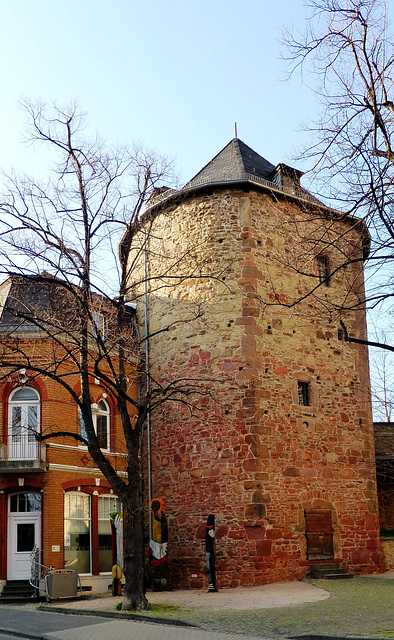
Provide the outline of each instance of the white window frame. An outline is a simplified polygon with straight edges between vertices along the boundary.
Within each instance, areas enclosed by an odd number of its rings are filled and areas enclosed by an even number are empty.
[[[110,448],[111,422],[110,417],[110,409],[107,401],[102,397],[98,402],[91,405],[92,411],[93,425],[97,436],[98,433],[98,420],[99,416],[105,416],[107,424],[107,439],[106,446],[100,448],[109,452]],[[78,412],[79,418],[79,432],[81,436],[86,438],[86,433],[84,430],[84,423],[81,410],[79,408]],[[101,403],[105,405],[105,410],[98,408]],[[81,443],[80,446],[85,447],[87,446]]]
[[[100,521],[110,522],[110,515],[109,517],[110,510],[104,517],[100,517],[100,501],[106,498],[107,502],[113,501],[114,503],[115,509],[111,509],[111,511],[118,511],[118,512],[123,510],[121,501],[116,495],[112,494],[101,494],[98,496],[97,509],[97,527],[98,537],[100,534]],[[100,575],[107,575],[111,573],[99,570]],[[98,562],[100,567],[100,562],[99,549],[98,550]],[[98,539],[97,545],[99,541]]]
[[[92,497],[89,493],[81,492],[71,491],[64,493],[64,526],[66,521],[76,521],[89,522],[89,571],[81,574],[84,575],[92,575]],[[87,517],[84,513],[83,517],[71,517],[67,514],[66,516],[66,496],[68,500],[71,496],[76,496],[83,497],[84,499],[88,498],[87,503],[89,507],[89,513]],[[66,554],[66,539],[64,539],[64,551]],[[68,565],[70,569],[74,569],[73,568],[72,564]],[[65,525],[63,529],[66,529]]]

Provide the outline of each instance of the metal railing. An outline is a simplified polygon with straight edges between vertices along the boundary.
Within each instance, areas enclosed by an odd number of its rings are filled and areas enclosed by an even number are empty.
[[[240,172],[237,176],[228,176],[224,175],[210,181],[205,178],[198,180],[193,180],[185,184],[180,190],[170,189],[152,198],[147,204],[145,211],[170,198],[175,195],[180,195],[184,194],[190,190],[204,186],[213,185],[211,186],[225,184],[238,183],[243,180],[257,183],[275,191],[317,204],[325,206],[321,201],[306,190],[297,190],[294,188],[282,185],[251,173],[244,172]]]
[[[35,590],[35,596],[37,596],[40,589],[40,583],[44,580],[46,575],[51,569],[41,564],[41,552],[37,545],[35,545],[30,555],[31,569],[31,575],[29,581],[31,585]]]
[[[3,444],[0,449],[0,459],[13,461],[20,460],[39,460],[46,461],[46,444],[38,441],[30,435],[26,434],[27,435],[10,436],[7,444]]]

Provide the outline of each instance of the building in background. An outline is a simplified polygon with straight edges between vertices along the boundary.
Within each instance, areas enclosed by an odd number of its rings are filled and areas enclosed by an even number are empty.
[[[94,465],[86,447],[71,437],[55,437],[38,443],[34,432],[46,434],[61,431],[84,435],[78,406],[61,384],[34,371],[34,364],[48,365],[48,372],[53,371],[52,364],[57,361],[57,374],[65,377],[78,394],[80,390],[79,374],[73,369],[72,357],[65,358],[57,343],[55,331],[53,340],[47,338],[28,317],[35,313],[49,322],[59,312],[65,331],[72,327],[73,311],[60,303],[61,296],[55,283],[36,283],[34,278],[11,276],[0,286],[0,336],[3,362],[7,355],[14,362],[20,350],[21,368],[12,367],[0,387],[0,580],[25,580],[30,578],[30,553],[35,545],[39,547],[42,565],[59,569],[68,567],[80,572],[83,585],[91,587],[94,593],[106,591],[111,583],[112,553],[112,537],[109,513],[121,510],[121,505],[106,480]],[[91,382],[91,398],[97,437],[102,450],[121,474],[126,466],[125,446],[121,424],[112,395],[92,375]]]

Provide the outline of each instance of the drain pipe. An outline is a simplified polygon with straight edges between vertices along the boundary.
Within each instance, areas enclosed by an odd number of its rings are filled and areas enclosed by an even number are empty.
[[[146,393],[149,394],[150,388],[149,353],[149,346],[148,303],[148,284],[147,280],[148,276],[147,241],[147,233],[144,227],[144,312],[145,334],[145,354],[146,364],[145,368],[146,384]],[[152,526],[152,517],[150,505],[152,498],[152,477],[151,454],[151,430],[150,411],[148,406],[147,421],[146,419],[147,429],[147,435],[148,479],[149,516],[149,536],[151,536]]]

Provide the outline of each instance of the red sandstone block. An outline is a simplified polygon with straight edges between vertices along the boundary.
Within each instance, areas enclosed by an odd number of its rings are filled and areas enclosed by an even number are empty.
[[[270,540],[279,539],[283,537],[283,535],[282,530],[277,528],[276,529],[272,528],[274,529],[267,529],[266,531],[266,535],[267,539],[272,539]]]
[[[272,542],[269,540],[265,540],[261,541],[256,542],[256,551],[257,555],[264,556],[271,556],[272,552]]]
[[[274,367],[274,374],[279,375],[286,375],[288,374],[288,370],[287,368],[283,366],[278,366],[280,367]]]
[[[354,478],[355,476],[355,472],[352,470],[354,469],[344,469],[340,472],[340,476],[344,478]]]
[[[317,475],[317,471],[315,468],[307,467],[302,469],[301,470],[301,475],[306,478],[315,478]]]
[[[359,549],[355,550],[350,554],[352,563],[356,564],[354,565],[364,564],[368,563],[370,560],[370,554],[368,550],[366,549]]]
[[[377,523],[377,516],[371,514],[367,514],[365,517],[365,525],[367,530],[370,531],[376,531]]]
[[[232,538],[239,539],[246,538],[247,536],[245,530],[230,530],[228,534],[229,537]]]

